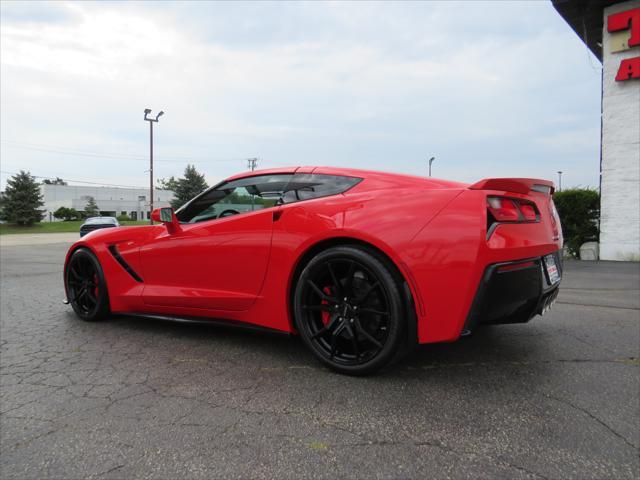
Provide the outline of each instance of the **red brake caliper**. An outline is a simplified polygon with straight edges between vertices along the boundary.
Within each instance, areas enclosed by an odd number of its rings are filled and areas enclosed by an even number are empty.
[[[325,325],[329,324],[330,316],[329,312],[323,310],[321,313],[321,316],[323,324]],[[327,286],[323,288],[323,292],[329,296],[333,295],[332,294],[331,289],[329,286]],[[323,299],[321,302],[322,305],[327,305],[330,303]]]
[[[94,274],[93,278],[94,286],[95,284],[94,291],[95,292],[93,292],[96,299],[98,298],[98,279],[97,274]]]

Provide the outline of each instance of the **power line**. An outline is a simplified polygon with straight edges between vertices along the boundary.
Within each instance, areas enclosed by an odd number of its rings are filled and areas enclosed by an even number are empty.
[[[55,153],[74,154],[90,156],[109,157],[107,158],[118,157],[129,159],[147,159],[142,155],[119,153],[112,153],[104,152],[106,153],[89,152],[60,146],[24,143],[9,141],[2,141],[1,143],[14,148],[20,148]]]
[[[101,152],[90,152],[50,145],[43,145],[23,143],[7,141],[2,141],[1,143],[9,147],[51,153],[75,156],[113,159],[145,161],[149,159],[142,155],[119,153]],[[210,157],[183,157],[165,156],[164,158],[154,159],[157,161],[174,163],[187,161],[200,162],[236,162],[244,159],[241,157],[220,157],[216,158]]]
[[[126,185],[113,184],[97,182],[70,179],[66,178],[61,178],[61,180],[68,182],[87,184],[99,186],[105,186],[125,188],[142,189],[147,189],[145,187]],[[39,179],[51,179],[53,176],[45,176],[33,175],[29,174],[31,177]],[[19,175],[16,172],[0,171],[0,173],[7,175]]]

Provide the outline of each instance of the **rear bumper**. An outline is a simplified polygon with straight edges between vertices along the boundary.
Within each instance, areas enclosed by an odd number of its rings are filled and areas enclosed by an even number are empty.
[[[471,330],[481,324],[525,323],[538,314],[544,313],[558,296],[560,281],[552,285],[549,280],[544,264],[543,257],[532,258],[489,265],[485,270],[464,326],[464,330]],[[563,270],[560,252],[554,252],[553,255],[558,269],[561,275]]]

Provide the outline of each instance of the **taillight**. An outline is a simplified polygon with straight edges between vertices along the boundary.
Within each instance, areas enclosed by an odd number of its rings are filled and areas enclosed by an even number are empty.
[[[558,213],[555,205],[552,198],[551,200],[550,198],[549,205],[549,209],[551,218],[554,226],[557,225],[557,222],[559,218],[559,214]]]
[[[518,221],[520,218],[519,210],[514,201],[508,198],[502,197],[488,197],[488,207],[495,220],[499,222],[509,222]]]
[[[526,221],[536,221],[537,217],[537,214],[534,206],[529,204],[521,204],[520,206],[520,210],[524,217]]]
[[[520,199],[497,196],[489,196],[487,199],[487,223],[488,233],[492,232],[492,226],[501,223],[527,223],[539,221],[539,211],[534,203],[526,200]]]

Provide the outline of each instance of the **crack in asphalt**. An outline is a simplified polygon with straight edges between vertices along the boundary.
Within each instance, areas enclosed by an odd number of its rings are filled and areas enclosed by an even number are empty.
[[[103,476],[118,470],[124,467],[125,466],[124,464],[120,464],[120,465],[115,466],[107,470],[96,474],[97,477]]]
[[[389,446],[405,446],[410,445],[419,447],[422,446],[434,447],[457,455],[468,455],[485,456],[497,464],[505,466],[509,468],[517,470],[544,480],[548,480],[548,478],[540,473],[528,469],[520,465],[517,465],[500,458],[491,455],[483,454],[479,454],[474,451],[463,450],[454,448],[439,441],[433,441],[398,442],[378,441],[374,441],[356,444],[343,444],[343,446],[366,446],[370,445]]]
[[[637,311],[640,311],[640,307],[632,307],[622,306],[610,305],[596,304],[592,304],[573,302],[561,301],[559,300],[554,303],[558,304],[571,305],[577,306],[592,307],[604,308],[617,309]]]
[[[607,292],[612,291],[616,291],[629,292],[640,293],[640,288],[599,288],[577,287],[570,287],[562,286],[560,291],[603,291]]]
[[[628,440],[625,436],[618,432],[613,428],[601,419],[585,408],[581,407],[566,399],[554,396],[547,393],[535,392],[547,398],[550,398],[554,400],[569,406],[576,410],[580,411],[596,422],[604,427],[615,436],[624,442],[628,446],[635,450],[639,450],[639,447]]]
[[[428,364],[417,367],[411,366],[403,368],[406,370],[427,370],[443,368],[460,368],[477,367],[500,366],[527,366],[544,365],[558,363],[574,363],[578,364],[585,363],[608,364],[617,364],[633,366],[637,366],[638,357],[630,357],[625,359],[557,359],[529,361],[481,361],[450,363],[440,363]]]

